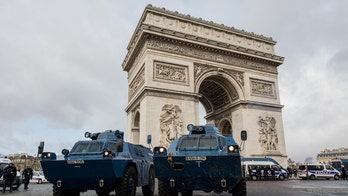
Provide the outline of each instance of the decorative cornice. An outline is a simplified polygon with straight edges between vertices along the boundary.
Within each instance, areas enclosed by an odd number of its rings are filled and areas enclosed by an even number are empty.
[[[163,98],[168,98],[185,100],[200,101],[197,99],[201,96],[198,94],[181,91],[177,91],[159,88],[149,87],[145,87],[141,89],[140,89],[138,93],[134,95],[134,96],[128,103],[128,105],[125,110],[127,113],[133,110],[132,108],[133,108],[138,105],[143,99],[144,98],[148,96],[155,96]]]
[[[281,110],[284,106],[283,105],[267,103],[263,102],[249,101],[244,100],[240,100],[234,102],[229,105],[224,106],[226,107],[221,108],[217,111],[212,111],[206,115],[207,120],[208,119],[225,112],[228,111],[232,112],[241,108],[248,109],[256,109],[268,111],[281,112]]]
[[[165,37],[161,37],[153,35],[149,35],[148,39],[145,43],[147,48],[157,50],[173,53],[180,55],[192,57],[227,64],[232,65],[238,67],[242,67],[272,73],[277,73],[277,67],[280,63],[269,60],[258,58],[252,56],[248,56],[224,50],[218,50],[220,49],[199,45],[195,45],[191,43],[185,42],[178,40],[173,40]]]
[[[148,5],[145,9],[141,18],[136,28],[129,44],[127,48],[128,52],[122,65],[123,68],[126,72],[130,70],[136,56],[132,57],[133,53],[138,54],[137,50],[141,50],[143,42],[147,39],[142,38],[148,34],[158,34],[156,35],[171,37],[171,39],[175,39],[184,40],[188,42],[193,42],[197,45],[205,45],[213,48],[217,48],[230,51],[247,56],[251,56],[275,62],[277,66],[283,63],[285,57],[275,56],[273,46],[277,43],[270,38],[234,28],[196,18],[176,12],[169,11],[163,8],[158,8]]]
[[[228,31],[247,36],[260,39],[264,41],[270,42],[274,44],[276,43],[271,37],[267,37],[262,35],[256,34],[254,32],[250,32],[232,27],[226,26],[223,24],[219,24],[212,21],[208,21],[201,18],[197,18],[187,14],[187,15],[180,13],[176,11],[171,11],[164,8],[161,8],[153,6],[150,3],[145,9],[145,11],[151,12],[150,11],[163,14],[168,16],[169,15],[172,17],[176,18],[180,18],[181,20],[190,21],[197,23],[201,25],[209,26]]]

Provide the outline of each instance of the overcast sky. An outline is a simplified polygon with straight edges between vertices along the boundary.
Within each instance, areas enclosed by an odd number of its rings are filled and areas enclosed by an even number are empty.
[[[122,1],[112,0],[32,0],[0,0],[0,154],[18,153],[25,152],[33,155],[37,153],[37,147],[40,141],[45,141],[45,150],[59,152],[64,148],[71,148],[75,141],[82,139],[85,131],[102,131],[108,129],[126,130],[126,114],[124,110],[127,105],[127,73],[123,71],[121,66],[127,51],[127,46],[146,5],[150,4],[206,20],[273,38],[277,42],[275,50],[277,55],[285,57],[285,61],[279,68],[279,85],[281,104],[285,106],[282,111],[287,153],[294,161],[301,162],[307,157],[316,157],[317,153],[326,148],[348,147],[348,87],[348,16],[347,11],[348,1],[338,0],[293,0],[289,1],[273,0],[221,0],[217,1],[205,0],[160,0],[156,1],[136,0]]]

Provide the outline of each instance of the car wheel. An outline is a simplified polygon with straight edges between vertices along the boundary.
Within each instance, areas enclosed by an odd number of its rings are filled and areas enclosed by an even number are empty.
[[[334,178],[335,180],[339,180],[339,176],[337,175],[335,175]]]
[[[311,175],[310,178],[310,180],[315,180],[315,176],[313,175]]]
[[[257,180],[257,176],[253,175],[251,176],[251,180],[256,181]]]
[[[42,179],[39,179],[38,182],[38,184],[42,184]]]
[[[284,180],[286,178],[282,175],[280,175],[279,178],[279,180]]]

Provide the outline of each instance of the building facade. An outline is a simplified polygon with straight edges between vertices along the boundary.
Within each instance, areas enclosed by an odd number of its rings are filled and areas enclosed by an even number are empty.
[[[336,159],[347,159],[348,157],[348,148],[339,148],[335,149],[331,149],[333,150],[326,149],[320,152],[317,156],[317,158],[316,158],[318,163],[329,164],[331,164],[331,160]]]

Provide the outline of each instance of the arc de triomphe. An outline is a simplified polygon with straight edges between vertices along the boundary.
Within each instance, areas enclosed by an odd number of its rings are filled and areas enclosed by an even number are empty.
[[[128,72],[128,105],[125,109],[127,113],[127,125],[126,140],[132,142],[146,144],[147,134],[152,134],[152,145],[168,146],[170,142],[181,134],[186,133],[186,125],[190,123],[199,124],[199,102],[204,106],[206,113],[205,117],[207,124],[215,124],[225,136],[232,134],[237,143],[241,143],[240,134],[242,130],[247,130],[248,138],[244,145],[242,155],[246,157],[273,157],[284,166],[287,165],[287,160],[281,111],[283,107],[280,103],[278,87],[278,76],[277,67],[283,63],[284,58],[275,54],[274,49],[276,42],[271,38],[222,25],[148,5],[145,9],[127,48],[128,52],[122,65],[124,71]]]

